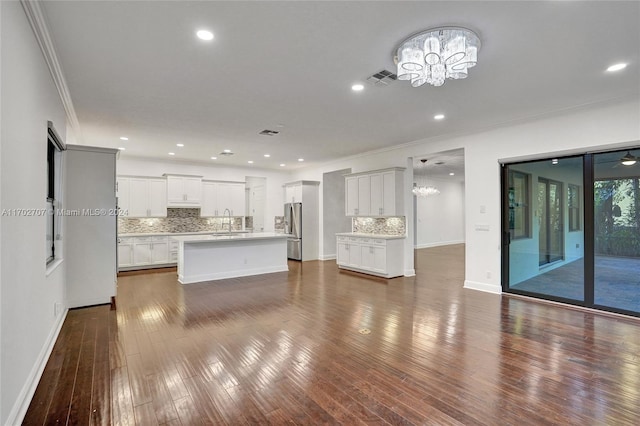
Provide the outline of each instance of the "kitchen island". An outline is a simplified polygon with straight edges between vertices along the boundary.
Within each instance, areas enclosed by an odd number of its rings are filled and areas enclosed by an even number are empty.
[[[193,235],[171,237],[179,243],[177,265],[179,282],[185,284],[268,273],[288,271],[287,258],[287,234],[267,232],[256,233]]]

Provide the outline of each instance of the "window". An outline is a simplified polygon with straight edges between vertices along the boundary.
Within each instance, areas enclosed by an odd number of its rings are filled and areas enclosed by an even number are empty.
[[[56,259],[56,232],[59,232],[57,226],[56,201],[61,198],[60,190],[56,191],[56,186],[60,187],[60,162],[59,153],[65,146],[55,131],[51,122],[48,125],[47,152],[47,172],[46,215],[47,220],[46,233],[46,263],[48,264]]]
[[[578,185],[568,184],[567,203],[568,207],[569,231],[577,231],[581,229],[580,222],[580,189]]]
[[[511,235],[511,239],[530,238],[530,215],[529,211],[530,205],[529,182],[529,175],[521,172],[510,170],[509,173],[509,227]]]

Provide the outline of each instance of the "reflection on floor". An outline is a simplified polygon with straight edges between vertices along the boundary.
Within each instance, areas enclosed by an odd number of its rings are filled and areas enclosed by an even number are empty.
[[[595,303],[599,305],[617,308],[640,313],[640,258],[613,257],[607,256],[596,256],[595,263]],[[584,263],[582,259],[573,262],[512,286],[513,289],[551,295],[580,301],[584,299],[583,290]]]

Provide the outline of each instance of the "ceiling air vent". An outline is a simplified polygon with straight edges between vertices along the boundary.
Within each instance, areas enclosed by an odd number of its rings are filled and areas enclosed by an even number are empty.
[[[367,78],[367,82],[372,85],[377,86],[386,86],[392,83],[397,80],[397,75],[387,70],[383,70],[378,72]]]
[[[234,153],[230,151],[226,150],[224,151],[219,153],[219,155],[224,156],[230,156],[234,155]]]
[[[259,132],[260,135],[273,136],[274,136],[280,133],[277,131],[265,129],[265,130]]]

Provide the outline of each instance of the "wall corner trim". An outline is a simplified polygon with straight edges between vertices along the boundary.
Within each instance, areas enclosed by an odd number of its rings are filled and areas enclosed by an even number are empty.
[[[35,363],[7,418],[6,425],[15,425],[22,424],[23,421],[40,380],[58,337],[69,310],[65,309],[64,313],[58,317],[40,353],[37,358]]]
[[[57,56],[46,19],[41,7],[41,0],[20,0],[28,20],[37,40],[55,85],[57,89],[67,117],[69,124],[75,135],[77,140],[82,144],[82,137],[78,120],[63,72],[62,68]]]
[[[502,290],[500,286],[492,284],[485,283],[472,281],[466,279],[464,283],[464,288],[467,289],[476,290],[494,294],[501,294]]]

